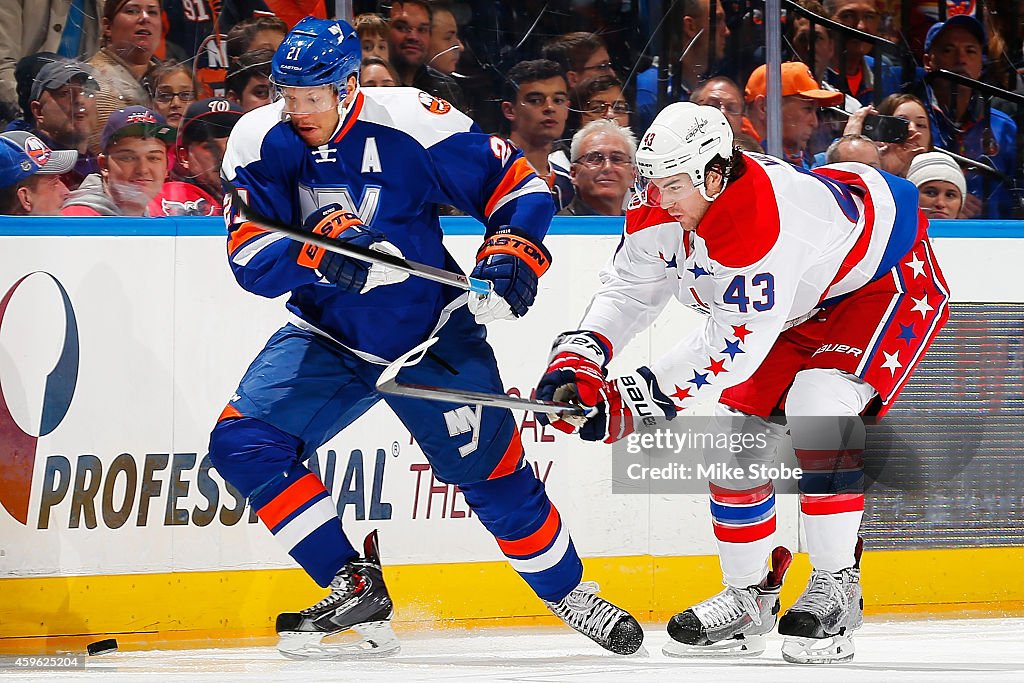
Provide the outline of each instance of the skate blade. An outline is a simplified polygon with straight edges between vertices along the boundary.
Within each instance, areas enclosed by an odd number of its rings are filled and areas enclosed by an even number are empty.
[[[798,664],[829,664],[849,661],[854,658],[855,650],[852,638],[848,635],[840,635],[821,639],[785,637],[782,647],[782,656],[786,662]]]
[[[334,634],[302,632],[280,632],[277,648],[282,655],[291,659],[334,659],[338,660],[383,658],[397,654],[401,647],[388,620],[355,625],[350,629]]]
[[[763,635],[753,635],[742,638],[734,638],[707,645],[689,645],[671,639],[662,647],[662,653],[667,656],[676,657],[712,657],[735,658],[755,657],[761,655],[767,647],[767,638]]]

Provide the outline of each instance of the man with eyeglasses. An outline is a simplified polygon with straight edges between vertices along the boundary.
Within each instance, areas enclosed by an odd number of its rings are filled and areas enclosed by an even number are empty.
[[[629,127],[632,110],[623,92],[622,82],[614,76],[601,76],[584,81],[574,93],[576,108],[579,113],[579,128],[599,119],[608,119],[614,121],[622,127]]]
[[[388,37],[390,59],[401,77],[401,85],[414,87],[447,101],[461,111],[466,112],[466,101],[461,89],[452,78],[427,64],[432,28],[433,11],[431,5],[423,0],[397,0],[391,4]]]
[[[557,210],[564,209],[572,200],[574,191],[569,173],[569,163],[562,150],[555,151],[555,142],[562,139],[569,113],[569,98],[567,81],[559,65],[555,61],[541,59],[521,62],[513,66],[507,74],[504,99],[501,104],[502,112],[510,127],[509,139],[521,150],[535,173],[548,184]]]
[[[93,76],[93,70],[85,63],[63,59],[50,62],[41,68],[32,83],[28,100],[28,108],[25,112],[25,126],[18,125],[16,129],[34,132],[50,149],[73,150],[78,151],[78,162],[61,178],[68,188],[75,190],[86,176],[99,170],[95,154],[88,154],[88,140],[97,123],[97,115],[94,97],[100,86]]]
[[[575,190],[573,201],[559,214],[583,216],[595,215],[618,216],[624,215],[626,199],[634,178],[634,158],[637,142],[635,137],[629,130],[608,119],[598,119],[587,124],[574,135],[570,149],[572,163],[570,174]]]

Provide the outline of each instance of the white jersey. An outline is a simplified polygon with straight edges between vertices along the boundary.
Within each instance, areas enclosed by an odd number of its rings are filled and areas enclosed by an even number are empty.
[[[916,242],[919,224],[916,188],[908,182],[861,164],[839,164],[809,172],[765,155],[746,153],[746,171],[712,204],[696,231],[686,232],[666,211],[639,206],[629,207],[622,243],[601,275],[602,283],[579,328],[604,334],[614,349],[621,348],[656,318],[671,296],[709,316],[706,324],[651,365],[660,385],[683,409],[702,393],[737,385],[751,376],[769,352],[780,333],[885,274]]]

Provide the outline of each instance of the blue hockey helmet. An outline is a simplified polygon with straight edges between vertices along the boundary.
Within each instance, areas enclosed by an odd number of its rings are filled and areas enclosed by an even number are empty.
[[[297,23],[287,35],[273,56],[271,81],[278,87],[311,87],[323,85],[343,84],[352,73],[358,77],[362,53],[360,40],[352,27],[344,21],[320,19],[308,16]]]

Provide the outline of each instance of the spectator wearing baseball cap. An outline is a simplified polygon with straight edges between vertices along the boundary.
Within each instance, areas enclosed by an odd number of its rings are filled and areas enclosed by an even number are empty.
[[[161,193],[154,200],[150,208],[152,215],[217,215],[221,214],[223,193],[220,177],[220,170],[229,134],[242,115],[242,111],[238,104],[225,98],[213,97],[194,102],[188,107],[178,130],[176,162],[171,172],[171,181],[166,183]]]
[[[64,205],[63,215],[94,216],[149,216],[148,203],[160,193],[167,176],[167,148],[175,139],[175,131],[160,115],[142,106],[132,106],[114,112],[110,116],[101,134],[100,172],[86,177],[79,188],[69,196]]]
[[[1009,116],[1000,110],[992,108],[969,86],[956,84],[943,77],[927,77],[941,68],[978,81],[982,79],[987,40],[983,25],[974,17],[967,15],[954,15],[944,22],[933,24],[926,35],[923,62],[926,78],[921,81],[920,97],[928,106],[934,146],[986,163],[1006,176],[1015,176],[1017,126]],[[1011,197],[1004,181],[969,170],[966,175],[968,192],[963,211],[965,217],[1005,218],[1012,215]]]
[[[97,153],[88,151],[88,141],[97,124],[97,113],[95,103],[95,95],[99,88],[91,67],[84,63],[72,60],[59,59],[46,64],[36,75],[29,93],[26,120],[31,121],[32,129],[48,146],[55,149],[76,150],[79,154],[78,163],[63,179],[70,189],[76,189],[85,176],[98,171]]]
[[[38,137],[26,131],[10,131],[0,134],[0,183],[4,183],[0,188],[0,215],[60,215],[62,203],[68,195],[68,189],[61,180],[61,174],[68,172],[75,164],[78,154],[72,150],[52,150]]]
[[[927,152],[917,156],[911,161],[907,177],[919,190],[919,206],[930,219],[955,219],[960,217],[967,193],[965,176],[958,164],[947,154],[940,152]]]
[[[808,149],[808,143],[818,126],[818,108],[841,105],[845,97],[842,93],[822,88],[806,65],[800,62],[785,62],[781,64],[782,102],[781,114],[782,122],[782,147],[785,158],[791,163],[808,169],[812,167],[813,161]],[[747,117],[756,136],[764,148],[768,149],[766,138],[767,128],[767,92],[766,87],[767,73],[765,65],[761,65],[750,74],[745,89]]]

